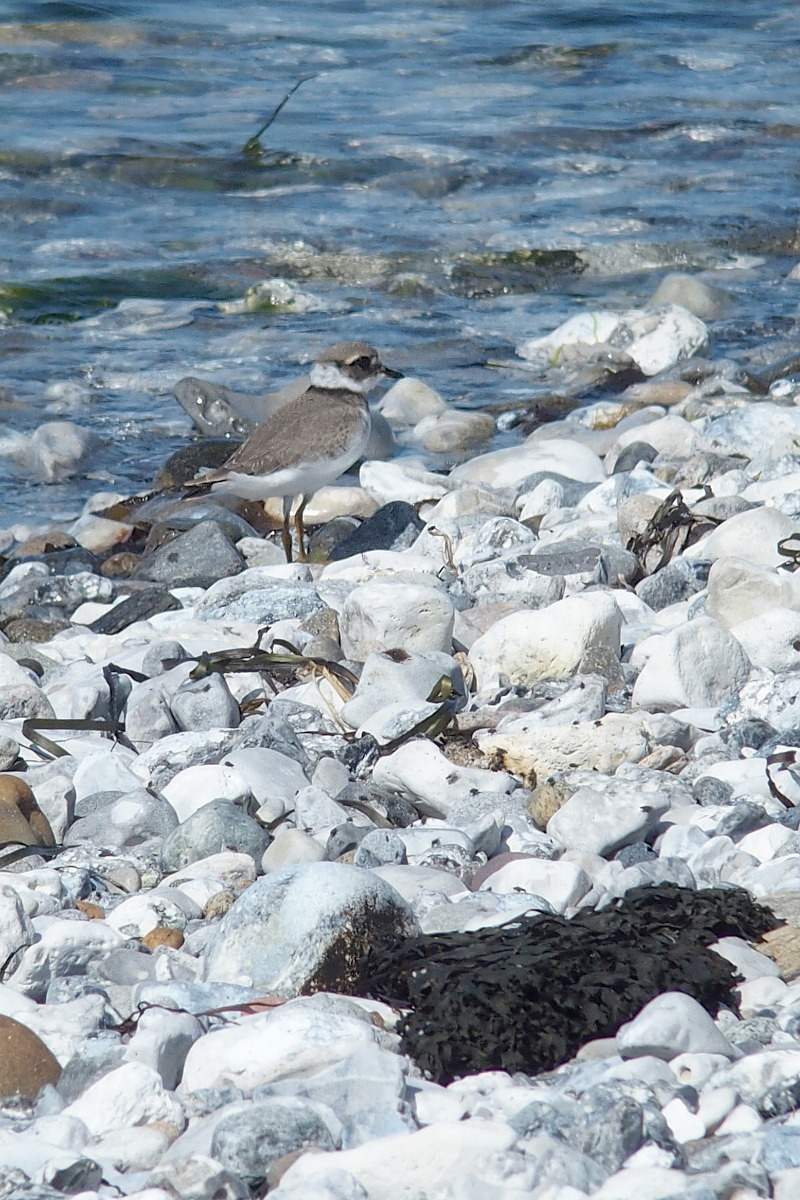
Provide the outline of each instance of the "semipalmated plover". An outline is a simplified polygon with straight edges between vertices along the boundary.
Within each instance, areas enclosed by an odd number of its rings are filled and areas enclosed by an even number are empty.
[[[293,559],[290,517],[294,498],[301,497],[294,519],[298,537],[299,559],[304,560],[303,512],[309,498],[316,490],[333,482],[360,458],[367,445],[370,433],[370,416],[365,395],[383,378],[402,378],[402,373],[382,365],[377,350],[364,342],[341,342],[319,354],[310,373],[310,384],[303,392],[267,417],[219,469],[197,476],[192,485],[256,501],[283,496],[283,545],[288,563]]]

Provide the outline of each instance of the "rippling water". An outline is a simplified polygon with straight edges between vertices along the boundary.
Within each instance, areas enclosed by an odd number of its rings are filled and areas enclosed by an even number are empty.
[[[1,331],[0,454],[18,434],[63,414],[106,438],[96,478],[36,486],[5,460],[0,491],[0,524],[76,515],[84,498],[104,485],[126,491],[144,488],[165,456],[192,435],[188,421],[170,396],[175,380],[191,372],[252,392],[279,386],[319,348],[341,338],[363,337],[378,344],[392,364],[421,375],[454,403],[501,408],[533,394],[523,373],[475,365],[512,358],[515,342],[551,327],[585,304],[633,305],[645,302],[667,269],[699,270],[740,297],[730,317],[714,326],[714,354],[783,354],[796,332],[797,286],[783,281],[800,250],[796,229],[800,124],[797,7],[788,4],[645,0],[629,3],[432,0],[417,3],[155,0],[151,3],[0,3],[0,81],[3,119],[0,154],[0,305],[9,317]],[[259,280],[276,276],[295,282],[319,302],[307,312],[239,313],[219,309]],[[293,84],[309,75],[262,138],[262,153],[246,155],[242,148]]]

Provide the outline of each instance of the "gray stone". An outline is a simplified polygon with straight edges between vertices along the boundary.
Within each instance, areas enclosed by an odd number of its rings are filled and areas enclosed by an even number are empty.
[[[153,587],[136,592],[99,617],[88,626],[95,633],[112,635],[120,632],[135,622],[144,621],[157,614],[180,609],[181,605],[166,587]]]
[[[270,839],[266,830],[234,804],[224,800],[214,800],[204,805],[182,823],[165,839],[161,848],[161,864],[164,872],[175,872],[194,862],[225,850],[247,853],[258,863]]]
[[[126,735],[138,750],[144,750],[157,743],[163,738],[178,732],[178,726],[172,712],[168,697],[159,677],[135,683],[127,700],[125,711],[125,729]]]
[[[210,1157],[198,1155],[177,1161],[164,1161],[146,1175],[140,1178],[146,1191],[157,1189],[156,1194],[180,1197],[184,1200],[246,1200],[253,1195],[248,1186],[232,1172]]]
[[[141,667],[141,672],[150,677],[162,674],[172,669],[189,658],[188,653],[180,642],[172,639],[166,639],[150,644],[143,657]]]
[[[277,871],[259,879],[244,892],[222,919],[206,953],[205,977],[210,980],[244,981],[278,994],[293,995],[304,989],[346,990],[355,980],[356,967],[365,951],[379,938],[408,936],[417,929],[409,906],[393,888],[371,872],[338,863],[307,863]]]
[[[155,838],[160,839],[169,835],[178,825],[178,817],[166,799],[143,788],[122,795],[114,795],[105,803],[100,802],[103,794],[94,794],[90,811],[78,818],[71,826],[64,838],[64,844],[71,846],[83,843],[117,847],[136,846]],[[81,804],[81,811],[85,813],[88,806],[85,799]]]
[[[369,551],[382,549],[403,550],[412,545],[424,525],[413,506],[404,501],[393,501],[382,506],[371,516],[362,522],[356,530],[337,544],[330,556],[330,561],[336,561]]]
[[[579,481],[557,473],[548,471],[537,471],[526,477],[514,486],[519,496],[534,490],[542,481],[554,481],[560,486],[563,492],[563,508],[575,507],[581,499],[596,487],[596,483]]]
[[[359,825],[352,822],[345,822],[331,829],[328,835],[326,846],[326,858],[330,861],[334,861],[344,854],[357,849],[363,839],[372,827],[365,825]]]
[[[615,584],[620,577],[629,583],[639,573],[639,566],[635,556],[620,546],[603,544],[575,538],[563,540],[557,543],[534,547],[530,552],[530,569],[545,575],[557,576],[585,576],[587,582]]]
[[[218,522],[204,521],[149,554],[135,570],[134,577],[164,584],[168,587],[198,586],[207,588],[221,578],[238,574],[244,567],[244,560]]]
[[[771,1173],[791,1168],[800,1167],[800,1128],[776,1126],[767,1126],[758,1156],[759,1163]]]
[[[86,1039],[80,1051],[68,1060],[56,1086],[58,1093],[69,1103],[76,1099],[93,1083],[104,1076],[108,1072],[122,1065],[124,1061],[125,1048],[122,1044],[120,1035],[109,1031],[101,1031],[94,1036]]]
[[[599,1085],[585,1092],[581,1098],[578,1115],[566,1132],[566,1139],[570,1145],[598,1162],[610,1173],[619,1170],[627,1158],[642,1146],[646,1139],[642,1106],[633,1098],[612,1085]],[[667,1131],[666,1122],[661,1117],[665,1135]]]
[[[277,1159],[311,1145],[323,1150],[333,1150],[337,1148],[330,1129],[311,1105],[301,1100],[287,1098],[247,1102],[233,1106],[233,1111],[220,1119],[215,1128],[211,1145],[212,1156],[237,1175],[253,1185],[265,1180],[271,1166]]]
[[[641,463],[649,464],[658,456],[655,448],[645,441],[637,441],[628,444],[622,448],[614,463],[613,474],[619,474],[632,470]]]
[[[463,584],[475,604],[479,606],[505,601],[512,601],[520,606],[533,609],[545,607],[563,597],[565,585],[563,575],[538,572],[534,555],[526,548],[516,549],[470,567],[463,575]]]
[[[30,596],[30,603],[47,606],[56,606],[69,615],[85,601],[94,601],[109,602],[114,596],[114,585],[110,579],[90,571],[80,571],[66,575],[56,575],[37,582]]]
[[[650,305],[669,304],[678,304],[703,320],[712,321],[717,320],[729,314],[735,303],[735,296],[727,290],[705,283],[702,279],[684,272],[670,272],[664,276],[650,300]]]
[[[231,747],[231,752],[258,747],[272,749],[285,756],[292,759],[305,769],[309,763],[308,756],[293,726],[284,712],[284,707],[290,702],[282,702],[276,699],[270,705],[266,713],[258,713],[245,717],[240,725]]]
[[[221,728],[238,728],[241,716],[238,704],[232,695],[223,674],[213,672],[203,678],[185,680],[170,698],[170,709],[180,730],[187,731],[200,731]]]
[[[383,829],[375,829],[368,832],[361,841],[355,853],[354,860],[354,866],[369,868],[390,863],[402,863],[407,861],[407,856],[405,844],[395,831]]]
[[[687,599],[704,588],[707,581],[709,564],[704,562],[692,562],[683,558],[677,558],[653,574],[642,580],[635,588],[637,595],[651,608],[658,611],[670,605]]]
[[[11,720],[21,718],[54,718],[55,713],[50,701],[41,689],[33,683],[20,681],[0,687],[0,720]]]

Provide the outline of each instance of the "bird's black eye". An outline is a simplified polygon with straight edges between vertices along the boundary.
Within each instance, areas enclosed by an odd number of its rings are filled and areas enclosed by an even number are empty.
[[[354,361],[353,365],[357,366],[360,370],[367,371],[373,367],[373,361],[371,357],[367,356],[360,356]]]

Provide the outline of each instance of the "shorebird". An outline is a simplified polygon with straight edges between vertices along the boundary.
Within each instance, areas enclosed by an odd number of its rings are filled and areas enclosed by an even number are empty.
[[[264,500],[271,497],[283,497],[282,541],[287,563],[292,561],[291,511],[295,497],[301,497],[294,516],[300,562],[305,560],[303,516],[309,497],[321,487],[331,483],[357,461],[368,444],[371,420],[365,396],[383,378],[401,378],[403,374],[382,364],[375,348],[363,342],[342,342],[326,349],[318,356],[310,372],[310,384],[302,393],[266,418],[220,468],[197,476],[190,486],[233,495],[249,500]]]

